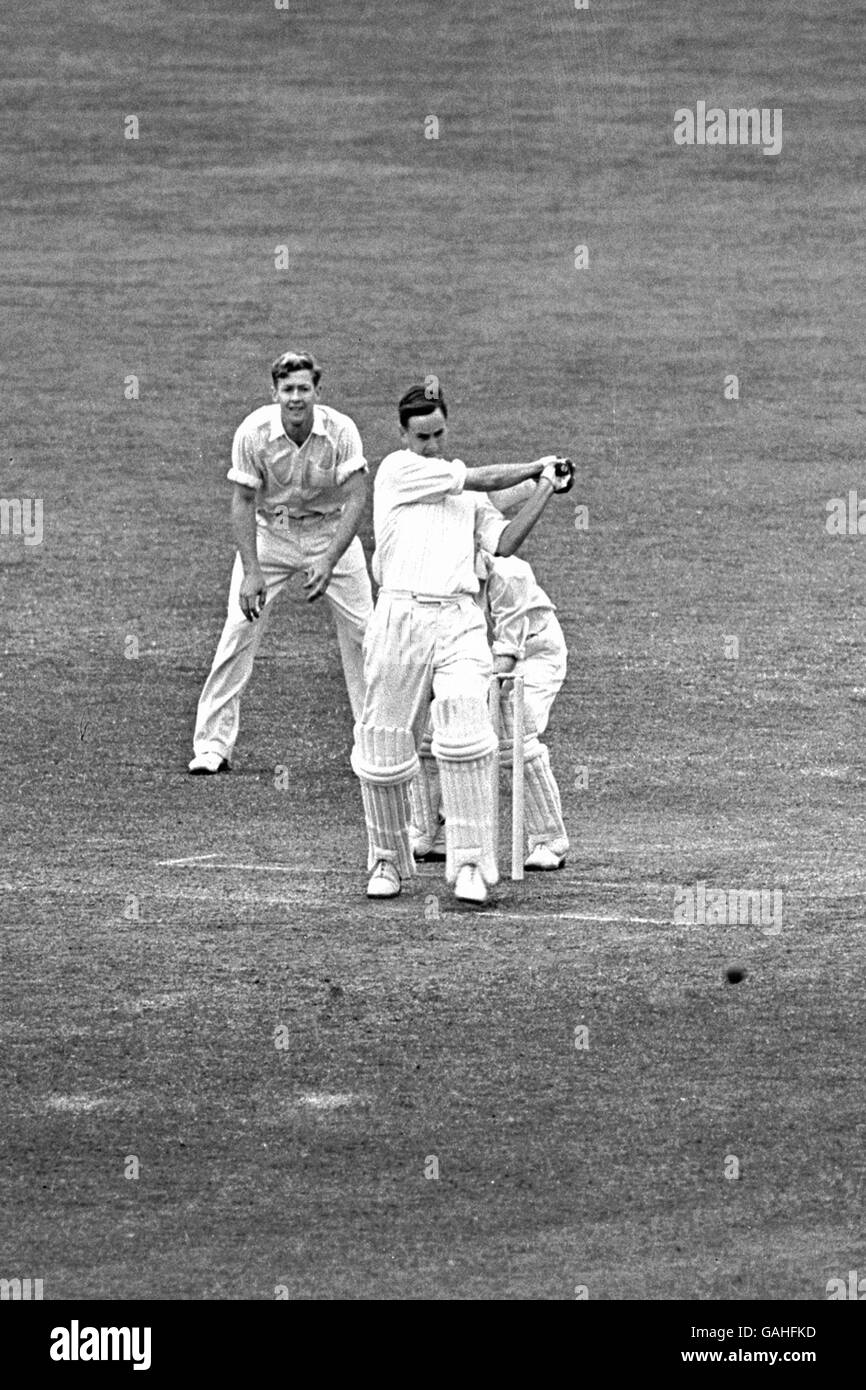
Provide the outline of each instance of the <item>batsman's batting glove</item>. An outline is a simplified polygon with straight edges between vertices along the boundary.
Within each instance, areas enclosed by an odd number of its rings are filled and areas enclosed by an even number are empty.
[[[561,493],[570,491],[574,483],[575,471],[573,463],[569,458],[557,458],[553,463],[546,465],[540,476],[546,478],[551,482],[554,492]]]

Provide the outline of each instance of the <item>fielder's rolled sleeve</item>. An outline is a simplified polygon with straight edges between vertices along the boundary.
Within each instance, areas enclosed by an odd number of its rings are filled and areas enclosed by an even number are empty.
[[[257,450],[257,439],[251,432],[245,420],[235,432],[232,445],[231,466],[227,474],[229,480],[256,490],[263,488],[266,481],[266,474]]]
[[[366,473],[369,468],[364,454],[360,434],[355,423],[345,416],[335,440],[336,452],[335,481],[340,487],[355,473]]]

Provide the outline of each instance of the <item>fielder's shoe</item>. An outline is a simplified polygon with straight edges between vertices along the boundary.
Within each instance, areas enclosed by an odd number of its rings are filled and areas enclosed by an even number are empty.
[[[545,844],[539,844],[531,852],[525,861],[524,868],[531,871],[545,871],[562,869],[565,864],[565,854],[558,854]]]
[[[399,871],[391,861],[379,860],[375,865],[367,886],[367,896],[371,898],[388,898],[398,896],[401,890],[401,879]]]
[[[228,760],[217,753],[206,753],[195,756],[188,765],[188,772],[193,775],[212,775],[224,772],[229,772],[231,768]]]
[[[458,873],[454,890],[457,900],[480,904],[487,901],[487,885],[481,871],[477,865],[463,865]]]
[[[410,845],[414,858],[418,859],[424,857],[432,846],[432,839],[428,834],[418,829],[414,824],[410,824],[408,833]]]
[[[447,858],[444,820],[440,820],[432,842],[429,836],[410,828],[410,840],[415,860],[422,862],[444,862]]]

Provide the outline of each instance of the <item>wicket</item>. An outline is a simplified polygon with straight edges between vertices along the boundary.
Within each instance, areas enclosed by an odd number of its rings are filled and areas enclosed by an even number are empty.
[[[507,680],[513,683],[512,809],[511,866],[511,879],[518,882],[524,878],[524,679],[522,675],[493,675],[489,693],[489,708],[491,721],[496,737],[500,739],[502,724],[501,709],[502,687]],[[498,848],[500,816],[500,757],[498,751],[494,759],[492,794],[494,831]]]

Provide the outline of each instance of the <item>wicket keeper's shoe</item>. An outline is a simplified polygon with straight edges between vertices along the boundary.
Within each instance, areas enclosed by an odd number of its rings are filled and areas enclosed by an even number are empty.
[[[487,901],[487,885],[478,865],[463,865],[458,872],[454,890],[456,898],[461,901],[481,904]]]
[[[546,844],[539,844],[531,851],[524,864],[524,869],[532,871],[539,871],[558,870],[563,868],[565,863],[565,854],[558,854]]]
[[[217,753],[203,753],[195,756],[188,765],[188,772],[193,775],[211,775],[224,772],[229,772],[231,768],[228,760]]]
[[[367,896],[371,898],[388,898],[398,896],[401,890],[401,879],[399,871],[391,861],[377,860],[368,883]]]
[[[445,826],[444,820],[439,819],[435,835],[431,841],[429,836],[410,827],[410,841],[412,845],[413,855],[417,862],[444,862],[447,856],[446,851]]]

